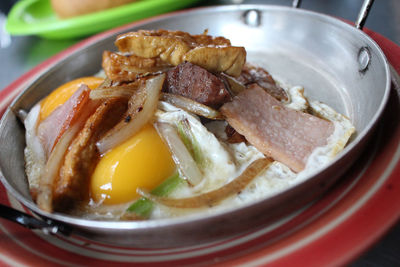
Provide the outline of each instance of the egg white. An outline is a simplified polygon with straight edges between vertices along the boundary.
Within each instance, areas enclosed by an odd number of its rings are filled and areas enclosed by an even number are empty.
[[[304,89],[300,86],[286,87],[290,99],[285,105],[290,108],[301,111],[310,110],[319,117],[332,121],[335,127],[334,133],[329,137],[327,146],[316,148],[309,158],[305,169],[301,172],[296,174],[285,165],[276,161],[260,174],[243,190],[239,194],[228,197],[215,206],[195,209],[183,209],[167,207],[156,203],[150,219],[174,217],[200,213],[211,214],[223,210],[234,209],[242,205],[246,205],[274,195],[302,181],[329,163],[344,147],[355,130],[350,120],[323,103],[315,101],[309,102],[304,95]],[[238,176],[255,160],[265,156],[254,147],[243,142],[234,144],[228,143],[225,131],[226,121],[213,121],[203,125],[198,117],[172,105],[161,101],[155,117],[156,121],[177,125],[179,121],[184,119],[188,121],[193,134],[198,143],[200,151],[205,158],[207,163],[200,166],[203,176],[202,182],[193,188],[186,184],[182,184],[168,196],[174,198],[182,198],[200,194],[213,190],[225,185]],[[36,133],[37,124],[39,119],[40,103],[31,109],[25,121],[26,135],[26,146],[25,150],[26,170],[31,191],[37,190],[39,186],[39,179],[45,168],[45,155]],[[76,210],[73,214],[88,219],[97,219],[118,220],[131,203],[127,203],[119,205],[89,205]]]
[[[40,103],[38,103],[30,110],[24,121],[26,131],[25,138],[26,142],[26,146],[24,150],[25,162],[25,168],[28,180],[30,191],[32,192],[38,191],[40,178],[44,172],[46,161],[45,154],[43,148],[37,135],[36,134],[36,130],[39,119],[40,109]]]
[[[333,122],[335,129],[333,134],[329,137],[327,145],[318,148],[311,154],[303,171],[298,173],[293,172],[289,167],[282,163],[275,161],[264,171],[257,176],[247,187],[238,194],[225,199],[213,207],[209,207],[193,209],[186,209],[172,208],[157,204],[151,216],[152,219],[180,216],[201,213],[211,214],[222,210],[226,211],[270,197],[294,185],[299,183],[327,165],[343,148],[355,130],[349,119],[326,105],[317,101],[309,102],[304,95],[304,89],[300,86],[286,88],[290,101],[284,104],[290,108],[301,111],[308,109],[317,116]],[[209,164],[202,170],[205,174],[201,185],[193,188],[182,185],[168,197],[175,198],[189,197],[219,188],[241,174],[250,163],[265,156],[255,148],[243,142],[234,144],[228,143],[225,131],[226,121],[212,121],[203,126],[196,116],[162,101],[159,106],[161,110],[157,114],[157,119],[175,125],[181,119],[187,119],[192,127],[195,137],[200,145],[201,151],[209,160]]]

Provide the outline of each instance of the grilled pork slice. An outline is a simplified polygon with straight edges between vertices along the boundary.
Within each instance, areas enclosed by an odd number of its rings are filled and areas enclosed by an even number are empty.
[[[243,66],[246,60],[246,52],[244,47],[233,47],[228,39],[221,37],[213,37],[206,34],[196,35],[191,35],[185,32],[179,31],[169,31],[165,30],[149,31],[142,30],[137,32],[131,32],[124,34],[118,36],[115,43],[119,50],[124,53],[130,53],[139,57],[148,58],[158,58],[167,63],[176,66],[182,62],[187,61],[200,66],[214,73],[224,72],[235,77],[240,75]]]
[[[102,66],[108,78],[114,81],[124,82],[131,81],[135,80],[139,75],[161,71],[164,71],[173,66],[169,64],[164,62],[159,58],[146,58],[140,57],[133,55],[123,55],[116,53],[108,51],[104,51],[102,61]]]
[[[326,145],[328,137],[333,133],[334,129],[333,123],[308,114],[287,108],[263,89],[257,85],[252,85],[234,98],[233,101],[225,104],[221,107],[221,111],[226,117],[228,122],[236,131],[245,136],[246,139],[259,150],[266,155],[289,166],[293,170],[298,172],[304,169],[308,158],[315,148]]]
[[[53,185],[53,210],[58,211],[64,211],[72,209],[78,203],[82,201],[87,200],[89,189],[90,178],[92,174],[100,156],[96,146],[96,143],[101,136],[116,124],[124,113],[127,107],[127,100],[120,98],[112,98],[103,102],[88,119],[76,138],[74,139],[67,152],[59,174]]]
[[[222,80],[213,74],[202,68],[189,62],[185,62],[172,69],[167,72],[167,76],[164,85],[164,91],[174,94],[180,95],[191,99],[214,108],[219,108],[224,103],[231,99],[229,93],[225,87],[225,85]]]

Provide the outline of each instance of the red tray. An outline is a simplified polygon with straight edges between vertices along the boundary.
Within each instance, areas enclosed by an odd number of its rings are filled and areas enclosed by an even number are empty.
[[[294,266],[300,263],[304,266],[335,266],[345,264],[356,258],[373,244],[397,222],[400,216],[400,88],[394,80],[388,104],[377,130],[362,156],[329,192],[320,199],[289,218],[285,218],[271,226],[262,228],[240,236],[218,242],[190,247],[163,249],[145,249],[120,247],[97,243],[77,237],[48,236],[36,231],[31,231],[13,223],[4,220],[0,220],[0,263],[13,266],[23,264],[39,266],[72,265],[152,265],[222,265],[229,264]],[[24,75],[0,92],[0,117],[15,96],[28,84],[51,66],[80,48],[123,29],[119,28],[92,37],[66,50],[42,63]],[[400,73],[400,47],[376,33],[366,30],[369,35],[379,44],[397,73]],[[6,192],[0,184],[0,202],[30,213],[23,207]]]

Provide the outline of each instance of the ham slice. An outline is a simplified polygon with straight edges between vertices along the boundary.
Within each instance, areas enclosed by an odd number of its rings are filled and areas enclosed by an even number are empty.
[[[298,172],[304,169],[308,158],[315,148],[326,145],[328,137],[333,133],[334,129],[333,123],[308,114],[287,108],[263,89],[257,85],[252,85],[246,90],[242,92],[233,99],[233,101],[225,104],[221,107],[222,114],[226,116],[228,123],[239,133],[245,136],[246,139],[259,150],[266,155],[289,166],[293,170]]]
[[[40,123],[37,130],[37,134],[43,146],[47,158],[48,158],[56,143],[67,129],[79,119],[79,121],[86,121],[82,117],[88,118],[96,106],[89,98],[90,90],[86,85],[81,85],[75,93],[62,105],[57,108],[46,118]]]

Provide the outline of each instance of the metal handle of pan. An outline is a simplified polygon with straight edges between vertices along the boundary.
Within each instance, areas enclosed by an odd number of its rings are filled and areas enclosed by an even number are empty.
[[[374,0],[364,0],[356,21],[355,23],[355,27],[358,29],[362,30],[363,28],[372,6],[374,2]],[[292,5],[292,7],[297,8],[299,8],[301,4],[301,0],[293,0]]]
[[[60,233],[64,235],[68,235],[72,232],[70,228],[60,223],[49,220],[41,220],[34,217],[25,213],[19,211],[10,207],[0,204],[0,217],[11,221],[19,224],[29,229],[39,229],[46,234],[53,234]]]
[[[363,28],[367,18],[370,10],[374,1],[375,0],[364,0],[363,4],[360,11],[357,19],[355,23],[355,27],[358,29],[362,30],[362,28]]]
[[[292,5],[292,7],[297,8],[299,8],[301,4],[301,0],[293,0]]]

